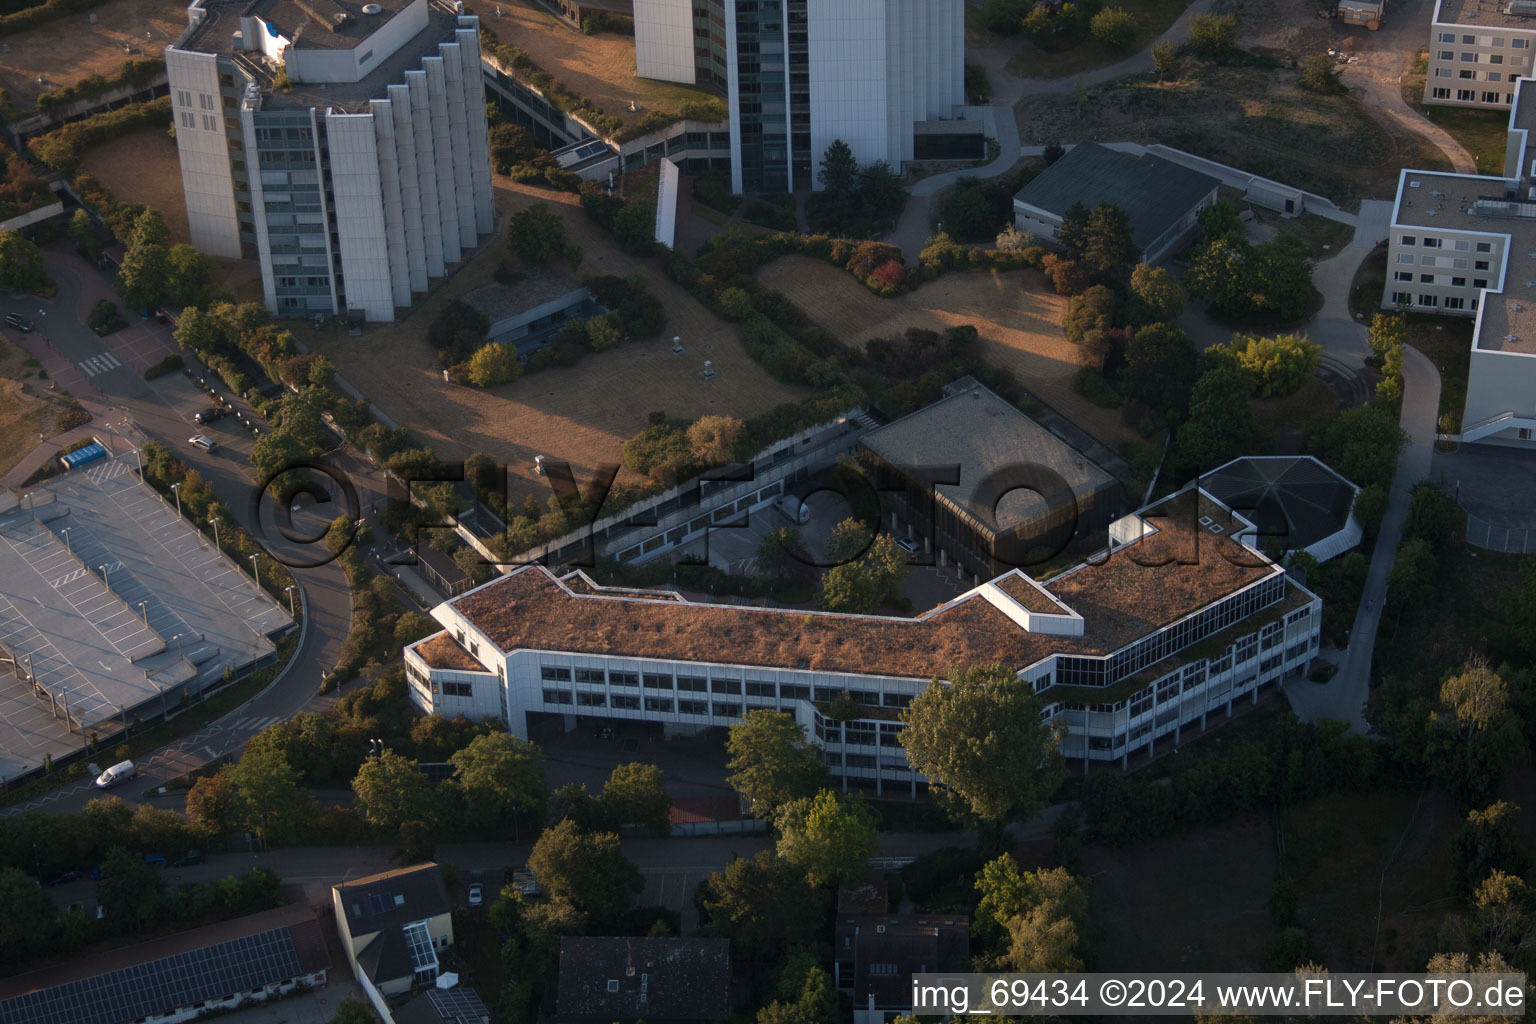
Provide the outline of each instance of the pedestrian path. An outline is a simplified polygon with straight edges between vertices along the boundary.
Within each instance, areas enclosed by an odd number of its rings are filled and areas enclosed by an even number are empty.
[[[92,377],[124,365],[112,353],[107,352],[76,363],[79,369],[89,377]]]

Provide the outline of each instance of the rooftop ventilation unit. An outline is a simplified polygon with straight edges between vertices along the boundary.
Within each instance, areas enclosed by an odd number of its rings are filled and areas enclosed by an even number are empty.
[[[381,14],[384,8],[379,4],[375,3],[370,3],[362,6],[361,10],[363,14],[373,16]]]

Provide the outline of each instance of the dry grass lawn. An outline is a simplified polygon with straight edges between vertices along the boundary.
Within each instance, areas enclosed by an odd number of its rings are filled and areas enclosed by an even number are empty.
[[[36,378],[37,369],[24,366],[25,354],[8,341],[0,338],[0,476],[7,472],[36,447],[41,436],[51,436],[56,432],[54,422],[54,402],[40,394]]]
[[[0,84],[20,107],[31,108],[40,94],[75,83],[94,73],[110,77],[129,59],[160,58],[166,45],[173,42],[187,26],[186,3],[182,0],[114,0],[91,9],[98,23],[88,24],[86,12],[77,13],[5,38],[10,52],[0,55]],[[39,75],[46,77],[47,85],[38,83]]]
[[[574,196],[521,186],[497,177],[496,198],[501,224],[514,211],[543,201],[565,219],[568,239],[584,248],[581,274],[645,275],[669,316],[661,338],[623,344],[605,353],[589,355],[575,367],[549,369],[489,391],[443,382],[437,357],[425,341],[426,327],[439,310],[462,294],[490,281],[500,261],[512,258],[498,236],[397,325],[367,328],[357,339],[330,325],[317,331],[306,322],[293,327],[301,340],[333,361],[340,373],[395,421],[407,425],[442,458],[456,459],[480,451],[508,464],[511,476],[510,490],[516,501],[525,493],[548,496],[548,484],[531,473],[535,454],[568,461],[584,486],[595,465],[619,463],[621,444],[644,427],[653,410],[681,418],[723,413],[744,419],[811,393],[771,379],[742,349],[734,330],[665,276],[657,262],[631,259],[582,212]],[[709,382],[698,376],[705,358],[711,360],[718,376]],[[669,349],[673,335],[681,336],[687,354],[675,357]]]
[[[757,271],[761,283],[786,294],[822,327],[848,342],[865,343],[872,338],[893,336],[913,327],[937,330],[961,324],[973,324],[980,333],[986,360],[993,365],[1011,371],[1030,392],[1101,441],[1113,446],[1139,438],[1123,425],[1117,412],[1093,405],[1073,390],[1072,379],[1082,364],[1076,347],[1066,341],[1061,327],[1067,300],[1049,290],[1035,271],[952,272],[895,299],[877,297],[847,274],[809,257],[790,255],[776,260]]]
[[[638,119],[649,111],[672,111],[685,102],[709,97],[709,92],[680,84],[636,77],[635,38],[608,32],[589,36],[578,32],[531,0],[466,0],[467,11],[479,15],[483,25],[491,29],[502,43],[514,45],[526,51],[533,62],[576,95],[591,100],[607,114],[622,118],[627,123]],[[641,109],[634,112],[627,110],[631,100],[637,101]]]

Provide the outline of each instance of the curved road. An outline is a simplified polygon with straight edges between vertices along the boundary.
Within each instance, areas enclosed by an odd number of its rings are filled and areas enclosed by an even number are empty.
[[[136,446],[148,437],[158,440],[212,484],[217,495],[245,527],[253,484],[245,460],[252,443],[242,432],[218,431],[228,420],[210,428],[195,426],[190,416],[208,401],[181,373],[146,382],[121,348],[113,350],[114,335],[103,340],[83,324],[84,315],[99,298],[115,298],[104,276],[71,253],[47,249],[44,260],[60,291],[53,301],[30,299],[7,303],[47,327],[47,340],[39,332],[20,337],[21,344],[97,415],[92,425],[119,435]],[[321,676],[334,664],[351,623],[351,592],[340,566],[332,563],[317,568],[296,570],[305,606],[302,641],[286,671],[259,695],[217,721],[204,721],[184,738],[139,760],[140,779],[113,792],[131,803],[163,781],[240,748],[249,737],[274,720],[289,718],[314,699]],[[32,809],[77,810],[99,793],[88,781],[59,789],[35,800],[3,809],[6,814]],[[205,430],[219,435],[220,448],[210,455],[188,444],[187,437]],[[109,354],[121,364],[89,376],[79,364]],[[278,555],[297,552],[297,545],[268,542]],[[197,722],[195,706],[179,715],[178,721]],[[170,328],[157,327],[167,337]]]

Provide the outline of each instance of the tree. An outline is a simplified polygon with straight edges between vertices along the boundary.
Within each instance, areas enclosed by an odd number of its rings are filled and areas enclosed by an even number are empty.
[[[1388,503],[1388,495],[1385,487],[1374,483],[1363,488],[1356,497],[1352,511],[1367,538],[1376,538]]]
[[[127,930],[146,928],[156,922],[159,912],[160,894],[164,887],[163,877],[145,862],[141,855],[121,847],[116,847],[107,854],[101,865],[103,878],[98,886],[98,899],[108,919]]]
[[[38,952],[37,946],[40,938],[47,935],[52,929],[58,912],[54,904],[38,887],[33,877],[14,867],[0,868],[0,906],[4,906],[6,927],[0,930],[0,963],[17,964],[30,958]]]
[[[1239,334],[1233,336],[1226,345],[1208,350],[1207,359],[1228,358],[1251,377],[1257,397],[1281,397],[1294,393],[1315,373],[1321,358],[1321,346],[1302,335],[1288,334],[1266,337]]]
[[[780,835],[777,845],[778,856],[804,871],[810,885],[819,886],[860,880],[867,874],[870,859],[878,848],[878,837],[873,820],[859,799],[841,798],[829,789],[823,789],[814,796],[795,800],[782,806],[775,820]]]
[[[1447,679],[1441,688],[1439,702],[1431,721],[1426,762],[1457,799],[1469,807],[1490,804],[1502,785],[1506,765],[1524,748],[1520,725],[1510,709],[1507,682],[1484,661],[1476,658],[1465,666],[1463,672]],[[1426,543],[1416,538],[1412,543]]]
[[[1082,258],[1087,239],[1087,231],[1089,211],[1081,202],[1075,202],[1065,213],[1053,236],[1056,244],[1060,246],[1068,259],[1077,260]]]
[[[1345,411],[1334,418],[1324,432],[1319,453],[1324,461],[1339,473],[1362,487],[1378,486],[1384,489],[1389,488],[1396,470],[1398,455],[1409,440],[1396,419],[1388,410],[1373,405]]]
[[[598,801],[608,821],[622,825],[642,825],[661,837],[670,833],[670,814],[672,800],[665,790],[663,771],[654,765],[633,762],[615,767],[603,788]]]
[[[900,716],[907,725],[899,735],[912,766],[976,817],[986,821],[1024,820],[1040,809],[1063,780],[1064,770],[1056,730],[1040,720],[1039,706],[1030,688],[1008,667],[993,665],[952,669],[947,682],[935,679]]]
[[[751,296],[744,290],[738,287],[728,287],[721,290],[716,297],[717,301],[724,316],[733,321],[743,321],[753,313],[754,308]]]
[[[1094,285],[1069,300],[1063,326],[1066,339],[1073,344],[1082,347],[1091,355],[1091,350],[1101,341],[1104,334],[1113,324],[1118,304],[1118,295],[1114,290],[1104,285]],[[1101,358],[1091,360],[1095,362],[1102,362]]]
[[[274,842],[281,842],[301,832],[313,816],[315,809],[314,797],[308,790],[300,788],[301,773],[290,764],[282,751],[273,747],[252,747],[223,771],[229,773],[236,793],[241,822],[263,839]]]
[[[186,803],[186,812],[193,825],[211,839],[219,839],[236,831],[240,823],[240,811],[237,791],[230,773],[222,772],[197,779],[188,792]]]
[[[369,822],[396,831],[405,823],[413,821],[431,822],[436,818],[439,799],[433,782],[417,768],[417,762],[387,749],[380,754],[364,761],[352,783],[358,812]]]
[[[484,822],[503,820],[517,811],[538,811],[545,802],[546,787],[542,750],[534,743],[497,731],[476,737],[449,758],[455,769],[454,781],[464,793],[466,810],[471,821]]]
[[[1302,88],[1319,93],[1337,92],[1340,88],[1339,76],[1335,64],[1335,59],[1326,53],[1316,53],[1306,59],[1302,66],[1299,83]]]
[[[170,244],[170,231],[164,219],[155,209],[145,207],[135,219],[125,242],[126,248],[130,249],[150,245],[164,247]]]
[[[1093,16],[1090,23],[1092,36],[1112,49],[1124,49],[1134,40],[1138,27],[1136,19],[1122,8],[1116,7],[1105,7]]]
[[[1186,304],[1186,297],[1174,274],[1166,268],[1139,263],[1133,269],[1130,280],[1132,300],[1129,305],[1128,319],[1134,324],[1173,323],[1182,313]]]
[[[1021,252],[1035,243],[1032,234],[1020,231],[1014,224],[1008,223],[996,237],[995,244],[997,249],[1007,252]]]
[[[168,251],[163,246],[151,244],[129,246],[124,255],[118,277],[118,289],[124,300],[132,309],[143,309],[159,305],[170,296],[171,271]]]
[[[850,562],[833,566],[824,573],[818,598],[818,608],[825,611],[853,614],[871,614],[878,608],[880,595],[874,578],[862,562]]]
[[[841,1019],[838,996],[825,970],[813,964],[800,974],[800,985],[789,1001],[776,1000],[758,1012],[756,1024],[836,1024]]]
[[[746,426],[742,421],[733,417],[717,415],[709,415],[700,418],[688,427],[685,433],[693,458],[702,466],[715,466],[731,462],[743,456],[742,448],[747,438]]]
[[[767,534],[760,543],[756,553],[757,572],[769,574],[774,581],[782,581],[797,571],[809,568],[809,556],[805,553],[803,540],[798,530],[793,527],[781,526]]]
[[[776,970],[785,949],[817,943],[830,893],[810,887],[803,872],[766,850],[750,858],[738,858],[700,884],[696,898],[701,918],[701,931],[710,936],[731,938],[733,964],[738,963],[760,978]]]
[[[174,308],[206,305],[212,301],[217,293],[214,281],[216,269],[212,258],[185,243],[180,243],[170,247],[166,255],[167,275],[166,303]]]
[[[767,709],[751,709],[741,721],[730,728],[725,745],[729,757],[727,782],[747,801],[754,815],[769,820],[775,820],[781,807],[795,800],[811,796],[827,784],[828,776],[818,748],[810,742],[791,715]]]
[[[1191,21],[1189,33],[1190,44],[1196,55],[1206,58],[1220,57],[1236,47],[1236,17],[1231,14],[1207,14],[1198,15]]]
[[[1177,47],[1171,42],[1164,39],[1151,46],[1151,54],[1156,72],[1160,78],[1164,78],[1174,70],[1177,64]]]
[[[1532,863],[1518,832],[1519,806],[1500,800],[1481,810],[1472,810],[1453,841],[1452,858],[1455,893],[1462,899],[1470,898],[1480,882],[1496,869],[1517,876],[1524,875]]]
[[[618,836],[610,832],[586,832],[567,818],[543,831],[530,853],[528,867],[551,899],[566,901],[593,921],[595,927],[611,927],[629,907],[634,896],[644,889],[644,881],[639,871],[621,852]]]
[[[523,369],[515,346],[493,341],[485,344],[475,351],[469,360],[466,373],[470,382],[480,387],[488,388],[515,381],[522,375]]]
[[[835,139],[824,152],[818,176],[818,181],[826,191],[834,196],[845,196],[853,190],[858,172],[857,161],[847,143],[841,139]]]
[[[616,346],[624,339],[619,316],[615,311],[600,316],[592,317],[586,323],[588,343],[593,352],[603,352]]]
[[[1166,323],[1155,323],[1135,331],[1126,347],[1121,378],[1122,389],[1126,395],[1151,407],[1176,422],[1185,419],[1188,414],[1192,389],[1200,374],[1200,353],[1182,329]]]
[[[560,257],[564,254],[567,245],[565,226],[562,218],[545,204],[537,204],[523,209],[512,215],[509,222],[508,241],[510,250],[528,265],[539,265]]]
[[[1406,319],[1399,314],[1378,313],[1373,316],[1369,329],[1368,341],[1374,355],[1383,360],[1395,349],[1399,349],[1406,341]]]
[[[827,556],[830,563],[837,564],[851,562],[862,556],[869,548],[872,542],[872,535],[868,526],[859,519],[848,517],[838,523],[829,536],[827,544]]]
[[[331,1019],[331,1024],[377,1024],[378,1018],[366,1001],[356,996],[349,996],[337,1003],[335,1016]]]
[[[984,864],[975,879],[975,887],[979,895],[975,918],[977,924],[984,933],[997,933],[1006,930],[1009,920],[1026,909],[1030,890],[1015,858],[1010,854],[1005,853]]]
[[[38,247],[14,231],[0,232],[0,289],[41,294],[48,292],[51,285]]]
[[[1087,917],[1087,899],[1076,879],[1063,868],[1052,868],[1024,874],[1024,908],[1009,918],[1007,924],[1009,943],[1003,964],[1010,970],[1031,973],[1061,973],[1081,971],[1083,966],[1079,949],[1080,935]]]
[[[1218,364],[1203,373],[1192,390],[1189,405],[1189,418],[1176,431],[1176,448],[1179,459],[1184,465],[1194,468],[1213,468],[1245,453],[1251,442],[1253,429],[1249,397],[1253,389],[1248,374],[1235,366]]]

